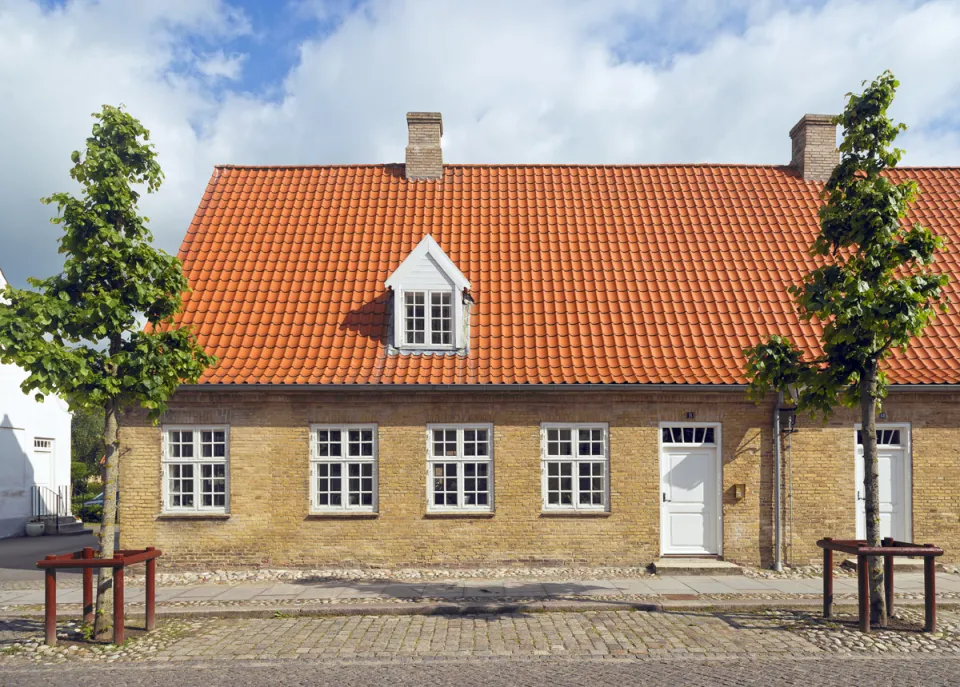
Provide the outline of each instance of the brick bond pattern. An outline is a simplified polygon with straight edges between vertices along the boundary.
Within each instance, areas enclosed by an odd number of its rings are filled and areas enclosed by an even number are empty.
[[[230,517],[217,519],[161,516],[161,431],[136,414],[125,417],[122,429],[121,512],[126,546],[156,545],[165,551],[162,566],[225,567],[244,565],[286,566],[453,565],[570,562],[606,565],[644,565],[659,556],[659,487],[658,422],[680,422],[692,411],[697,421],[722,423],[724,557],[746,564],[768,564],[772,558],[772,473],[771,405],[746,403],[739,393],[567,392],[406,393],[252,392],[178,393],[164,421],[171,424],[230,424]],[[792,464],[793,505],[792,560],[798,564],[819,559],[814,541],[823,535],[854,536],[854,414],[846,411],[824,426],[802,419],[785,456]],[[885,405],[889,422],[912,422],[914,539],[935,542],[953,554],[960,546],[960,432],[955,428],[959,397],[949,394],[893,392]],[[377,423],[379,427],[379,514],[375,517],[309,516],[309,423]],[[607,422],[610,428],[610,513],[600,515],[550,516],[542,514],[540,422]],[[486,422],[494,424],[494,516],[445,517],[426,514],[426,427],[428,423]],[[734,483],[747,484],[746,498],[738,501],[732,496]],[[792,486],[785,471],[784,488]]]
[[[837,126],[832,124],[830,115],[815,115],[807,114],[790,131],[792,142],[792,158],[791,165],[806,181],[824,181],[828,180],[839,161],[839,153],[836,146],[837,136]]]
[[[442,178],[443,174],[442,148],[440,144],[442,133],[442,119],[440,113],[411,112],[407,114],[409,142],[405,152],[405,177],[410,180],[436,180]]]

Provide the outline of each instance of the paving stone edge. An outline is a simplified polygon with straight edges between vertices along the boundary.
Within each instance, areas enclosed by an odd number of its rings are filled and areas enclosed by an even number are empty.
[[[157,618],[183,619],[200,618],[270,618],[344,616],[428,615],[493,615],[523,613],[610,611],[638,611],[659,612],[680,611],[795,610],[806,610],[823,606],[820,599],[777,600],[744,599],[740,600],[666,600],[657,603],[625,601],[617,602],[551,601],[511,603],[469,603],[349,604],[304,605],[295,607],[281,606],[183,607],[157,608]],[[18,612],[0,614],[0,620],[31,618],[43,618],[43,610],[25,610]],[[856,612],[856,604],[840,602],[833,605],[836,612]],[[58,611],[58,620],[77,620],[79,615],[75,612]],[[938,602],[938,609],[947,610],[960,609],[960,602]],[[897,607],[923,608],[923,601],[900,601]],[[141,607],[127,612],[127,619],[136,619],[145,617]]]

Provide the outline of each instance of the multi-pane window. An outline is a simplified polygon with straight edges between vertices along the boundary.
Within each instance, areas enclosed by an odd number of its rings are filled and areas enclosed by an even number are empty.
[[[662,442],[665,445],[707,445],[716,443],[716,428],[708,426],[676,425],[678,426],[664,426],[661,428]]]
[[[404,294],[405,314],[405,343],[415,345],[423,345],[426,341],[426,309],[425,305],[426,293],[421,291],[415,292],[408,291]]]
[[[163,460],[164,510],[173,512],[196,511],[226,512],[228,503],[228,433],[226,427],[189,427],[185,428],[165,428]]]
[[[877,444],[883,446],[901,446],[901,429],[877,429]],[[858,446],[863,446],[863,439],[862,430],[857,429],[856,432],[856,441]]]
[[[315,425],[311,429],[311,509],[317,511],[375,511],[377,500],[377,443],[376,439],[377,429],[375,425],[337,426]]]
[[[37,452],[52,452],[53,448],[53,439],[45,438],[34,438],[34,450]]]
[[[435,345],[442,345],[446,346],[452,344],[452,294],[448,292],[433,292],[430,294],[431,300],[431,343]]]
[[[488,426],[463,425],[459,426],[432,426],[428,428],[428,510],[467,510],[490,511],[493,506],[492,441],[492,428]]]
[[[404,291],[404,336],[403,340],[406,345],[431,347],[436,346],[448,347],[454,344],[453,331],[453,295],[451,291]]]
[[[609,452],[606,425],[543,425],[542,430],[543,454],[543,483],[544,505],[546,509],[569,510],[604,510],[607,506]]]

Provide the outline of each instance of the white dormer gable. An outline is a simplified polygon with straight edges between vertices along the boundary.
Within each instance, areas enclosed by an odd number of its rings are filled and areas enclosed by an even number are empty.
[[[394,293],[393,346],[402,351],[452,351],[464,348],[468,337],[466,332],[468,309],[464,307],[465,291],[470,290],[470,283],[431,236],[427,234],[388,278],[384,284]]]

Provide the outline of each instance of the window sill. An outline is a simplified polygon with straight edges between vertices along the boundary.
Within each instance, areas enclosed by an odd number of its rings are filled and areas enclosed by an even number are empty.
[[[588,518],[604,518],[612,516],[610,511],[582,510],[549,510],[540,512],[540,517],[577,518],[585,517]]]
[[[228,513],[161,513],[155,517],[155,520],[227,520],[232,516]]]
[[[424,514],[424,518],[429,519],[455,519],[459,518],[472,519],[476,518],[485,519],[493,518],[496,512],[490,511],[429,511]]]
[[[307,514],[305,520],[352,519],[356,519],[360,520],[367,519],[376,519],[380,516],[378,512],[353,511],[345,511],[341,512],[334,511],[330,512],[311,512]]]

